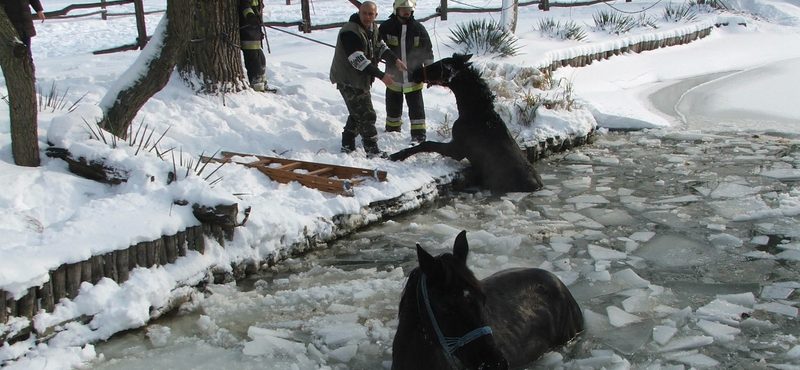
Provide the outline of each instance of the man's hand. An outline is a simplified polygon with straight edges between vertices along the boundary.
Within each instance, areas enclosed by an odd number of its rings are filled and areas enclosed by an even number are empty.
[[[385,74],[383,78],[381,80],[386,86],[391,85],[395,83],[390,74]]]
[[[45,22],[45,15],[43,11],[37,11],[38,20],[39,18],[43,24],[44,20]]]
[[[398,69],[402,71],[407,71],[407,67],[405,63],[402,60],[398,59],[397,59],[395,64]]]

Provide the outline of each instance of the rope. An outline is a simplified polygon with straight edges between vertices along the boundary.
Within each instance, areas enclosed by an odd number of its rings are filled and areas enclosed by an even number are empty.
[[[266,27],[297,37],[320,44],[333,48],[335,48],[335,45],[334,45],[317,40],[304,36],[292,33],[279,28],[277,28],[273,26],[266,26]]]

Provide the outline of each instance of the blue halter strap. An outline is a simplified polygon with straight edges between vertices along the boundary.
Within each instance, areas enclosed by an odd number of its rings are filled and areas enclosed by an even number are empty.
[[[452,354],[460,348],[481,337],[487,335],[492,335],[492,329],[488,326],[484,326],[473,330],[461,337],[445,337],[442,332],[438,324],[431,306],[426,283],[426,274],[422,273],[419,283],[419,286],[422,293],[426,309],[430,319],[446,358],[453,369],[459,369]]]

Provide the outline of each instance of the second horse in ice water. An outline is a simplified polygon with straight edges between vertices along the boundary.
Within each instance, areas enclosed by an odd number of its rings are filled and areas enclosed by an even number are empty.
[[[584,330],[584,321],[581,309],[565,285],[552,273],[536,268],[526,268],[503,270],[479,282],[466,264],[469,247],[464,230],[456,237],[452,254],[447,252],[435,258],[417,244],[419,267],[410,272],[400,303],[398,329],[393,343],[392,370],[502,370],[517,368],[535,361],[548,351],[568,342]]]
[[[429,141],[423,142],[416,146],[402,150],[389,156],[393,160],[403,160],[412,155],[422,152],[435,152],[459,160],[467,158],[480,179],[481,187],[488,190],[500,192],[530,192],[543,188],[542,180],[507,128],[494,106],[495,97],[479,73],[468,61],[472,55],[453,54],[453,56],[414,70],[410,79],[416,82],[425,82],[431,85],[441,85],[450,89],[455,95],[458,112],[458,117],[454,122],[452,128],[452,140],[446,143]]]

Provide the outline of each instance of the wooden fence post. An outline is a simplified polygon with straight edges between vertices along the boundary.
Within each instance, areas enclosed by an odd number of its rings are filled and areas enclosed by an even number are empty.
[[[440,7],[436,10],[439,14],[441,20],[446,21],[448,18],[448,7],[447,0],[441,0],[440,5]]]
[[[108,18],[107,13],[106,4],[106,0],[101,0],[100,5],[101,3],[101,19],[105,21]]]
[[[137,44],[139,49],[144,49],[147,43],[147,34],[144,15],[144,11],[143,0],[134,0],[135,12],[138,34],[137,40]]]
[[[311,33],[310,5],[310,0],[301,0],[301,6],[302,22],[300,30],[304,33]]]
[[[544,11],[549,11],[550,9],[550,5],[549,0],[542,0],[539,6],[540,9]]]

